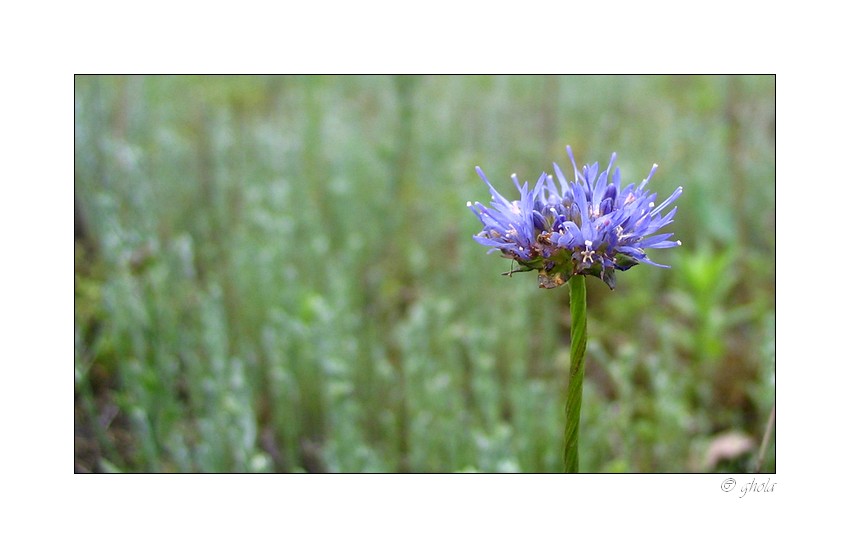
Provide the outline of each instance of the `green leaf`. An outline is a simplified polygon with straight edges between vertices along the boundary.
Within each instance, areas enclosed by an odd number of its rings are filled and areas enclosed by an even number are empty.
[[[614,262],[623,270],[626,270],[640,263],[633,258],[625,254],[620,253],[616,255]]]

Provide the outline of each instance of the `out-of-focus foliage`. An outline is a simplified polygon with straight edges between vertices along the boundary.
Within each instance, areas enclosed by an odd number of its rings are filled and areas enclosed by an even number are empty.
[[[488,192],[473,170],[480,164],[499,187],[507,191],[511,172],[532,181],[554,161],[564,164],[569,143],[580,161],[605,161],[616,150],[625,181],[638,181],[658,162],[653,189],[665,197],[681,184],[685,189],[673,229],[684,246],[650,255],[671,270],[639,266],[622,275],[613,293],[599,280],[588,280],[588,351],[581,456],[584,471],[670,472],[751,470],[774,402],[775,242],[774,77],[472,77],[77,77],[75,84],[75,469],[99,471],[559,471],[569,342],[567,290],[539,290],[534,275],[499,276],[511,266],[471,241],[480,223],[465,207],[467,200],[487,202]],[[761,470],[776,469],[772,441]]]

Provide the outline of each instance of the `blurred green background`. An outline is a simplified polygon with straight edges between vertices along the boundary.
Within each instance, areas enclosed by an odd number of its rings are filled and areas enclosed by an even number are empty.
[[[775,399],[775,80],[773,76],[556,77],[460,76],[109,77],[75,77],[75,471],[226,472],[556,472],[561,470],[563,412],[568,366],[569,322],[567,289],[540,290],[534,274],[501,275],[510,265],[470,239],[481,227],[466,201],[489,202],[489,192],[473,170],[479,164],[505,196],[515,197],[510,174],[532,182],[555,161],[571,174],[564,146],[571,145],[580,163],[604,162],[616,151],[624,182],[641,181],[655,162],[661,167],[650,184],[662,200],[681,184],[685,190],[673,228],[683,247],[649,254],[669,271],[643,265],[620,275],[613,293],[600,280],[588,280],[588,353],[580,453],[583,472],[741,472],[753,470]],[[775,471],[775,446],[771,435],[761,470]]]

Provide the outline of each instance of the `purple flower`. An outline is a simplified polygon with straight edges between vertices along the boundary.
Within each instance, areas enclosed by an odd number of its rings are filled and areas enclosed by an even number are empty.
[[[553,288],[562,285],[571,275],[599,276],[612,290],[615,286],[615,270],[627,270],[640,262],[669,269],[647,258],[647,250],[679,246],[682,242],[669,239],[673,233],[656,233],[672,222],[677,208],[662,215],[662,211],[675,201],[682,193],[682,187],[677,188],[670,197],[656,205],[656,195],[645,188],[658,166],[654,164],[646,179],[639,184],[631,183],[622,188],[619,167],[611,171],[617,155],[613,153],[608,167],[600,173],[598,163],[578,169],[569,145],[566,149],[574,168],[574,180],[569,182],[557,164],[553,164],[555,178],[543,172],[531,190],[527,182],[521,186],[515,174],[511,177],[520,193],[520,199],[511,201],[502,196],[490,183],[480,168],[475,168],[489,188],[492,198],[490,207],[468,201],[467,206],[477,215],[484,229],[472,238],[518,263],[521,268],[506,273],[537,270],[540,288]]]

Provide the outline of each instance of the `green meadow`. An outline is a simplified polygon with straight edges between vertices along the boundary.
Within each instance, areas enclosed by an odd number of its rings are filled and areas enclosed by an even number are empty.
[[[625,183],[639,182],[658,164],[650,185],[662,201],[678,186],[685,187],[671,228],[682,247],[650,251],[650,258],[672,269],[641,265],[618,275],[616,291],[597,279],[588,279],[588,342],[581,430],[581,468],[587,472],[774,472],[776,195],[774,76],[251,76],[76,76],[74,94],[75,174],[74,465],[77,472],[561,472],[570,326],[568,288],[539,289],[534,272],[502,276],[512,265],[471,239],[482,227],[465,203],[490,201],[488,189],[474,172],[477,165],[510,200],[519,197],[509,176],[532,183],[555,162],[572,176],[565,146],[570,144],[578,162],[607,164],[614,151]]]

